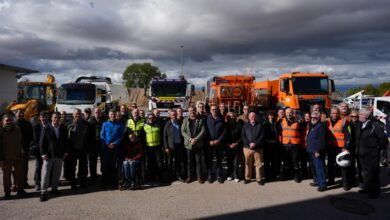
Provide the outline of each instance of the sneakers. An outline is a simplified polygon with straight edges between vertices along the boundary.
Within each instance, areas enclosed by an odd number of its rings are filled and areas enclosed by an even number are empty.
[[[237,184],[240,180],[238,178],[235,178],[234,180]]]
[[[229,176],[230,177],[227,177],[228,182],[229,181],[232,181],[233,179],[233,178]]]
[[[250,183],[250,180],[245,179],[243,183],[246,184]]]
[[[40,199],[41,202],[44,202],[48,200],[47,194],[45,193],[43,194],[41,194]]]

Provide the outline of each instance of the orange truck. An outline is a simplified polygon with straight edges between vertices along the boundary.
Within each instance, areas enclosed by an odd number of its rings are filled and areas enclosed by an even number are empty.
[[[242,108],[244,105],[248,105],[252,106],[254,101],[253,92],[255,78],[254,76],[236,75],[231,75],[229,76],[216,76],[207,82],[207,87],[206,102],[209,104],[214,104],[218,105],[223,102],[228,109],[229,110],[233,109],[237,112],[242,112]]]
[[[254,88],[255,106],[262,106],[269,109],[274,109],[280,107],[286,107],[296,109],[303,111],[309,111],[314,104],[320,104],[324,110],[329,110],[331,107],[331,95],[335,90],[334,81],[330,79],[326,73],[308,73],[294,72],[292,73],[282,74],[277,80],[268,80],[254,83]]]

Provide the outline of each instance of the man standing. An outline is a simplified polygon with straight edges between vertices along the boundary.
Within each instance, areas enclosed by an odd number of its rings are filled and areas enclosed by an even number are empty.
[[[89,166],[89,170],[91,178],[91,183],[95,183],[97,176],[97,161],[99,155],[100,157],[100,161],[102,157],[102,151],[101,153],[102,142],[100,137],[100,133],[102,128],[102,125],[105,121],[104,117],[102,116],[102,112],[100,108],[95,108],[94,111],[94,116],[91,117],[88,121],[91,125],[93,139],[89,146],[88,153]]]
[[[361,193],[368,193],[370,198],[378,198],[380,194],[380,178],[379,155],[380,149],[384,148],[386,144],[384,131],[382,127],[375,122],[370,120],[371,113],[369,109],[362,108],[359,113],[359,120],[362,124],[357,131],[356,140],[356,144],[357,146],[356,151],[359,158],[359,161],[361,164],[363,183],[363,189],[358,191]]]
[[[204,136],[206,132],[204,123],[203,119],[196,115],[194,107],[189,107],[188,111],[190,115],[184,119],[181,129],[181,132],[184,138],[184,143],[187,150],[187,159],[188,157],[187,166],[187,177],[186,182],[189,183],[192,181],[192,175],[193,165],[196,164],[196,170],[198,182],[202,185],[204,183],[203,174],[204,159],[205,159],[203,150],[204,144]]]
[[[30,122],[24,119],[24,110],[22,109],[18,109],[15,114],[16,118],[16,124],[20,129],[22,133],[23,141],[22,140],[23,154],[23,161],[24,159],[23,166],[24,173],[23,176],[23,187],[26,188],[30,188],[29,184],[28,183],[28,177],[27,179],[28,173],[29,153],[30,149],[30,145],[33,139],[33,131],[32,126]]]
[[[0,166],[3,171],[3,186],[5,194],[3,199],[7,200],[11,198],[11,175],[14,168],[15,175],[14,178],[18,196],[22,196],[28,194],[24,191],[23,182],[23,157],[22,136],[20,128],[15,125],[13,121],[13,116],[6,114],[2,118],[2,126],[0,130]]]
[[[60,175],[61,177],[63,159],[67,156],[68,138],[67,130],[64,124],[60,124],[60,113],[55,111],[52,115],[52,121],[49,125],[44,128],[40,138],[40,149],[43,161],[43,167],[41,185],[41,193],[40,202],[47,201],[47,188],[51,182],[52,191],[50,191],[54,194],[59,194],[58,189],[59,181]]]
[[[77,160],[79,165],[77,177],[81,188],[87,188],[86,179],[88,172],[87,157],[87,153],[89,137],[90,132],[88,125],[85,121],[81,119],[81,109],[75,109],[73,113],[73,121],[68,125],[69,139],[69,144],[70,146],[69,151],[69,155],[66,160],[67,165],[66,174],[66,178],[70,183],[72,189],[77,189],[77,181],[75,177],[75,173],[77,165]]]
[[[346,120],[349,121],[350,121],[350,110],[348,105],[349,104],[344,102],[342,103],[341,103],[339,107],[340,111],[340,116],[341,118]]]
[[[241,138],[242,138],[245,160],[245,178],[244,182],[245,184],[249,183],[252,177],[253,161],[255,159],[256,175],[256,180],[259,185],[264,185],[265,181],[262,178],[262,162],[264,142],[264,131],[263,127],[256,119],[256,114],[252,111],[249,115],[249,122],[245,123],[242,129]]]
[[[325,191],[327,189],[325,173],[325,153],[324,155],[325,145],[326,129],[320,118],[321,113],[315,110],[311,115],[311,121],[308,134],[306,140],[307,147],[306,148],[307,152],[310,154],[315,170],[316,175],[314,181],[309,185],[314,186],[318,186],[318,191],[321,192]]]
[[[267,114],[268,119],[264,124],[264,137],[265,141],[264,154],[264,165],[265,177],[267,181],[275,180],[278,175],[279,177],[281,166],[281,155],[280,157],[281,151],[279,137],[280,134],[279,127],[276,121],[276,116],[275,112],[271,111]]]
[[[352,157],[355,151],[351,143],[351,139],[352,129],[350,124],[347,120],[340,117],[340,110],[337,108],[331,108],[331,117],[325,122],[328,128],[327,137],[328,165],[328,184],[330,185],[334,184],[336,173],[337,166],[336,165],[336,157],[340,152],[345,151],[349,151]],[[350,166],[346,167],[341,167],[342,181],[343,190],[347,191],[355,184],[354,169],[355,169],[354,159]]]
[[[281,125],[280,130],[281,128],[283,151],[283,162],[282,175],[284,180],[289,179],[292,169],[294,176],[294,181],[298,183],[301,182],[301,179],[299,171],[299,153],[301,142],[300,126],[299,122],[295,120],[292,109],[289,108],[285,110],[286,118],[283,118],[280,125]]]
[[[167,162],[169,173],[169,177],[173,179],[175,174],[176,179],[180,181],[180,182],[184,182],[183,178],[184,174],[184,169],[185,169],[183,160],[184,150],[183,138],[181,134],[181,129],[182,121],[178,120],[176,111],[172,110],[169,112],[170,120],[166,124],[164,130],[164,148],[167,155],[168,163]]]
[[[33,128],[33,144],[32,153],[35,157],[36,163],[34,178],[36,189],[38,191],[40,191],[41,187],[41,173],[43,162],[42,158],[40,153],[39,144],[41,133],[46,126],[47,126],[49,122],[47,112],[43,111],[40,114],[39,118],[39,122],[34,125]]]
[[[241,137],[241,130],[242,126],[237,120],[236,115],[232,112],[228,112],[226,121],[227,128],[226,149],[225,149],[227,161],[227,180],[230,181],[234,179],[238,183],[242,177],[243,171],[242,173],[243,163],[243,153]],[[241,164],[241,169],[239,168]]]
[[[208,171],[208,181],[212,183],[212,165],[213,157],[216,156],[216,169],[217,179],[219,183],[223,183],[222,174],[223,147],[225,143],[226,129],[226,124],[222,115],[218,113],[217,106],[213,105],[210,109],[211,113],[207,118],[207,123],[209,142],[209,148],[206,155],[206,164]]]
[[[155,120],[155,114],[151,113],[147,117],[147,123],[144,125],[143,130],[145,137],[146,150],[147,160],[147,170],[148,174],[150,180],[157,177],[159,182],[162,182],[163,174],[162,175],[163,169],[163,164],[161,144],[161,138],[160,134],[161,132],[161,128],[159,124]]]
[[[109,120],[103,123],[102,128],[100,133],[100,137],[103,144],[102,149],[102,164],[103,170],[102,177],[103,181],[102,182],[102,186],[105,187],[108,185],[110,185],[115,188],[117,184],[117,178],[116,173],[117,175],[116,165],[121,142],[124,134],[124,128],[121,122],[115,120],[115,116],[116,112],[113,109],[109,111]]]

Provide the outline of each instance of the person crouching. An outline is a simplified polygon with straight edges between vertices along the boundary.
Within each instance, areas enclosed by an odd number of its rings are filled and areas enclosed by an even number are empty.
[[[141,179],[140,175],[136,175],[137,171],[137,169],[140,169],[141,162],[143,154],[143,150],[142,145],[139,141],[136,140],[136,136],[132,134],[128,135],[129,140],[124,146],[124,156],[125,160],[123,162],[123,166],[125,181],[125,185],[124,183],[123,189],[128,189],[129,187],[132,189],[135,187],[141,187]]]

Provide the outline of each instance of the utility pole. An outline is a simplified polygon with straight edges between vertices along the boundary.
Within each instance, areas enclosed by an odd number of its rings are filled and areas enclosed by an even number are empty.
[[[184,46],[182,45],[180,46],[181,50],[181,76],[183,77],[184,76],[183,69],[183,50]]]

